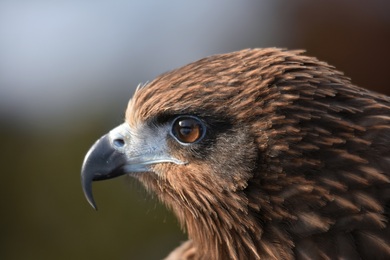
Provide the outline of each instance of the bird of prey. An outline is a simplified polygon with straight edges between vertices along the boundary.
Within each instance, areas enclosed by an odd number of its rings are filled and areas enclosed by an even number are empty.
[[[92,195],[92,181],[107,179],[127,174],[137,179],[173,211],[190,238],[170,254],[167,259],[390,259],[390,98],[353,85],[348,78],[331,66],[312,57],[305,56],[303,52],[272,48],[260,49],[250,49],[208,57],[162,75],[144,86],[139,87],[129,102],[124,122],[99,139],[86,154],[82,169],[82,185],[88,201],[95,207]]]

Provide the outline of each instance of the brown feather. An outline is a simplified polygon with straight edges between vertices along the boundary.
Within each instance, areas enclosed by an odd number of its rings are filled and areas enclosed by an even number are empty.
[[[349,79],[329,65],[314,58],[303,56],[301,51],[289,51],[270,48],[248,50],[213,56],[206,58],[165,74],[143,87],[139,88],[129,103],[125,120],[132,127],[165,117],[180,115],[194,115],[213,120],[208,126],[214,134],[201,150],[181,148],[173,142],[169,143],[172,153],[178,158],[190,162],[186,165],[160,164],[153,166],[154,173],[137,174],[139,180],[173,210],[191,239],[171,254],[168,259],[351,259],[378,259],[390,258],[389,202],[390,198],[390,98],[352,85]]]

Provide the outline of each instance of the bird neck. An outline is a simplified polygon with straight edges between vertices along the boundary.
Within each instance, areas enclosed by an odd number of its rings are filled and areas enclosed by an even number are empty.
[[[194,201],[191,203],[176,204],[173,209],[182,225],[186,228],[188,235],[196,249],[196,258],[201,259],[218,259],[256,259],[260,258],[259,252],[260,250],[259,246],[262,235],[262,230],[259,224],[250,210],[247,206],[247,200],[243,194],[236,193],[232,194],[224,193],[207,199],[201,194],[187,198],[185,200],[196,199],[203,199],[201,208],[198,201]],[[199,207],[195,207],[189,208],[188,205],[199,205]],[[218,198],[230,198],[222,200],[219,202]],[[211,200],[216,200],[212,205]]]

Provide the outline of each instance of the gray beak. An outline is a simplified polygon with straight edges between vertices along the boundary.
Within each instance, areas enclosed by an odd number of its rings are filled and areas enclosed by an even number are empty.
[[[131,129],[128,124],[124,123],[109,131],[110,132],[99,139],[90,149],[85,157],[82,167],[81,174],[81,181],[83,190],[86,198],[93,208],[97,209],[92,192],[92,182],[95,181],[113,178],[129,173],[153,172],[150,166],[161,163],[172,163],[178,165],[182,165],[186,163],[170,155],[166,142],[166,137],[170,127],[169,125],[152,130],[148,128],[140,128],[136,130]]]
[[[97,209],[96,204],[93,197],[92,188],[92,182],[102,180],[108,179],[120,176],[126,174],[125,168],[126,164],[126,155],[113,148],[108,135],[104,135],[91,147],[86,156],[83,163],[81,173],[81,181],[84,194],[89,203],[95,210]]]

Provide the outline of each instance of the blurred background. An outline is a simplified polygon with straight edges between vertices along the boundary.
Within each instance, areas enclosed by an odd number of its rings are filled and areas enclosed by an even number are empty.
[[[232,1],[228,0],[210,1],[150,1],[108,0],[90,1],[0,0],[0,159],[1,165],[0,200],[1,204],[0,225],[0,259],[160,259],[186,238],[172,215],[134,180],[123,177],[94,185],[94,192],[99,208],[97,213],[89,206],[83,196],[80,184],[80,169],[84,155],[95,140],[122,121],[127,103],[138,83],[150,80],[162,73],[208,55],[256,47],[281,47],[293,49],[306,49],[307,53],[333,65],[350,77],[355,84],[390,95],[389,77],[390,45],[390,2],[386,0],[359,1],[351,0],[314,1],[307,0],[285,1]]]

